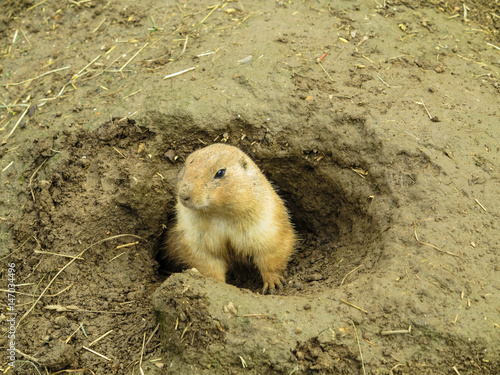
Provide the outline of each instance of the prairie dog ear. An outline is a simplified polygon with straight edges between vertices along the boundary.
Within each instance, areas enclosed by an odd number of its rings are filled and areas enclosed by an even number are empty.
[[[248,162],[244,157],[240,159],[240,164],[244,170],[247,170],[248,164]]]

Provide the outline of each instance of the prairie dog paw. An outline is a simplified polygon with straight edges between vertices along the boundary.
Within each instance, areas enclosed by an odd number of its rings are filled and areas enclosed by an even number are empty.
[[[282,275],[277,273],[269,273],[265,275],[263,275],[263,277],[264,285],[262,290],[262,294],[267,294],[269,291],[269,294],[274,294],[276,290],[276,288],[281,289],[283,288],[283,284],[285,281]]]

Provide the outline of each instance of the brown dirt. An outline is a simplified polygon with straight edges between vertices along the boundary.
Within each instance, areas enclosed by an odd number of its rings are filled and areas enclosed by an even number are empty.
[[[257,1],[212,3],[205,0],[171,2],[22,1],[6,0],[0,6],[0,227],[0,270],[3,300],[0,370],[8,370],[9,328],[9,270],[15,270],[16,362],[6,373],[31,374],[81,369],[86,374],[145,374],[272,374],[500,374],[499,149],[500,6],[494,1],[440,1]],[[247,151],[279,189],[291,211],[301,242],[287,270],[287,284],[279,296],[259,296],[260,279],[236,271],[226,286],[190,273],[167,275],[155,259],[162,237],[173,216],[175,176],[184,158],[192,151],[213,141],[226,141]],[[78,260],[57,256],[82,254]],[[194,68],[173,78],[164,76]]]

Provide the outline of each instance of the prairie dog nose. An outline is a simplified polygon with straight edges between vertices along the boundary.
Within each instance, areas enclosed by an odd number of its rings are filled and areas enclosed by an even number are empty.
[[[184,201],[189,201],[191,197],[192,193],[192,184],[184,183],[180,186],[179,191],[179,197]]]

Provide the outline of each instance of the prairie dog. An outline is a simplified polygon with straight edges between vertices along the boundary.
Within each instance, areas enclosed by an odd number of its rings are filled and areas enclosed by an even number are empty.
[[[295,234],[283,202],[257,166],[246,154],[236,147],[219,143],[202,148],[189,155],[180,173],[177,188],[176,222],[169,234],[166,244],[166,255],[178,264],[196,268],[201,274],[225,282],[228,265],[235,260],[248,260],[254,263],[260,272],[263,280],[263,293],[273,293],[276,287],[281,288],[284,280],[282,274],[287,265],[295,245]]]

